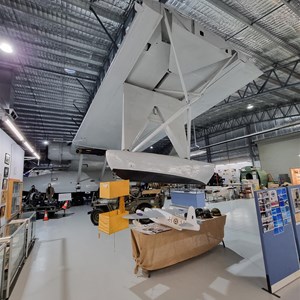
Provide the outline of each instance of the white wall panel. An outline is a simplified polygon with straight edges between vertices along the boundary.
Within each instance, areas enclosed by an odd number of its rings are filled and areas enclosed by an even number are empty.
[[[283,139],[277,139],[264,142],[260,142],[258,145],[259,155],[261,163],[262,169],[269,173],[273,176],[274,180],[277,180],[279,174],[290,174],[289,168],[300,167],[300,135],[294,136]]]

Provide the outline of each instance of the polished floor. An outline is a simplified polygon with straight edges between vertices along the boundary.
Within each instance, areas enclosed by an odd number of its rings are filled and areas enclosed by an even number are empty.
[[[234,200],[231,201],[209,204],[210,207],[219,207],[222,212],[227,214],[227,221],[225,229],[225,250],[221,245],[205,254],[187,261],[165,269],[153,272],[151,278],[145,278],[142,274],[134,275],[134,263],[131,253],[130,231],[126,230],[110,236],[103,234],[98,238],[97,228],[92,225],[87,214],[88,206],[70,208],[66,217],[59,216],[44,223],[41,219],[37,223],[37,239],[34,247],[22,270],[11,296],[9,300],[90,300],[94,299],[113,300],[133,300],[137,299],[150,300],[175,300],[179,299],[190,300],[216,300],[220,299],[237,300],[260,300],[279,299],[262,290],[265,285],[264,269],[253,200]],[[278,292],[282,300],[300,300],[300,280],[297,280]]]

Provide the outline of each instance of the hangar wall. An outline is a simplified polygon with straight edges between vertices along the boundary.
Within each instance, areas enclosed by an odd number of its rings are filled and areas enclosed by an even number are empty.
[[[269,140],[265,141],[261,141],[257,143],[262,169],[269,173],[273,176],[274,180],[278,180],[278,174],[290,174],[289,168],[300,167],[300,134],[291,136],[284,139],[281,136],[280,140],[276,139]]]

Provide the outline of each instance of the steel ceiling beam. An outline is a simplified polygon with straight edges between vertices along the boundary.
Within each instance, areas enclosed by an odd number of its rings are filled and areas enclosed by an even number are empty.
[[[28,91],[32,90],[40,92],[44,92],[49,93],[50,90],[52,94],[53,93],[60,94],[65,93],[63,94],[73,96],[78,98],[81,94],[82,98],[84,98],[85,93],[82,92],[82,88],[76,85],[68,84],[63,83],[63,86],[59,86],[55,85],[56,84],[51,85],[47,82],[47,88],[42,85],[44,82],[41,81],[40,83],[31,81],[31,87],[29,86],[27,81],[15,80],[13,85],[15,90],[19,90]],[[85,99],[82,100],[85,101]]]
[[[62,111],[61,109],[57,109],[55,110],[51,108],[50,110],[47,106],[44,110],[40,110],[41,114],[48,116],[52,115],[54,116],[69,117],[82,117],[82,113],[81,115],[77,110],[71,111],[73,112],[67,111]],[[24,105],[21,107],[16,108],[18,115],[22,116],[23,112],[26,112],[31,114],[32,115],[39,109],[41,108],[37,107],[31,107],[29,108],[25,106],[27,105]]]
[[[52,33],[45,32],[39,29],[33,29],[26,25],[20,26],[16,26],[16,24],[10,21],[6,21],[3,25],[6,27],[12,40],[16,36],[20,36],[20,34],[28,34],[32,39],[36,41],[37,37],[42,38],[51,42],[58,43],[58,48],[64,45],[75,47],[82,51],[87,51],[90,53],[94,52],[98,54],[106,54],[108,50],[104,50],[99,47],[96,47],[90,44],[92,41],[88,42],[88,41],[78,39],[76,40],[64,37],[59,36]],[[13,31],[14,35],[10,35]]]
[[[102,28],[110,40],[113,44],[116,49],[118,49],[118,45],[117,45],[115,40],[114,40],[104,24],[98,16],[96,12],[95,11],[91,5],[90,8],[90,9],[96,18],[97,20],[100,24]]]
[[[122,23],[124,21],[124,17],[117,13],[115,13],[111,10],[107,9],[103,7],[100,7],[96,5],[93,5],[93,7],[99,16],[101,16],[106,19],[111,20],[118,23]],[[63,0],[62,2],[73,5],[89,12],[90,3],[89,2],[91,1],[72,0]]]
[[[79,54],[77,55],[71,54],[67,52],[69,51],[65,51],[58,49],[53,49],[49,47],[39,45],[30,43],[22,38],[21,40],[19,39],[14,38],[14,44],[17,49],[22,49],[22,48],[26,50],[26,54],[31,55],[37,55],[37,53],[45,55],[50,54],[52,54],[60,58],[67,58],[75,61],[79,63],[90,64],[96,66],[94,67],[98,67],[102,66],[102,61],[99,61],[94,59],[86,58]],[[3,37],[10,38],[8,35],[3,35]],[[103,58],[104,58],[104,55],[99,56]]]
[[[290,3],[294,2],[298,2],[297,1],[287,0],[281,0],[281,2],[283,2],[293,13],[299,17],[300,17],[300,11]]]
[[[279,92],[289,88],[295,87],[300,85],[300,79],[294,78],[294,74],[297,66],[300,65],[300,59],[295,61],[288,64],[291,68],[289,74],[285,74],[288,76],[282,80],[279,80],[278,76],[276,72],[282,68],[282,67],[273,68],[265,73],[265,80],[260,83],[256,80],[254,80],[246,85],[246,87],[242,90],[238,90],[235,94],[235,96],[231,95],[217,106],[214,106],[219,108],[230,103],[234,103],[234,105],[243,101],[248,100],[252,98],[259,97],[263,95],[275,92]],[[268,85],[273,75],[272,81],[277,80],[277,86],[272,86]]]
[[[67,129],[69,130],[59,129],[51,130],[51,127],[49,130],[45,130],[46,136],[48,132],[52,132],[54,131],[56,133],[63,133],[61,134],[66,135],[69,133],[67,132],[72,132],[76,133],[77,129]],[[27,132],[31,132],[33,133],[38,132],[43,134],[44,132],[43,130],[36,128],[28,128],[24,127],[24,128],[21,127],[23,133],[26,135]]]
[[[245,16],[240,13],[236,10],[235,10],[228,5],[221,1],[217,0],[204,0],[206,1],[229,15],[243,24],[247,27],[251,28],[261,35],[278,45],[289,52],[296,55],[299,55],[300,51],[300,50],[290,45],[285,41],[280,38],[275,36],[275,35],[256,23],[252,21]]]
[[[34,94],[36,97],[40,97],[46,99],[52,100],[56,100],[59,97],[61,104],[63,101],[72,102],[75,100],[80,103],[85,104],[89,101],[88,100],[85,94],[81,93],[75,94],[70,93],[66,92],[62,91],[64,90],[58,91],[53,90],[50,94],[50,92],[46,92],[44,93],[40,91],[36,91],[33,89]],[[32,96],[32,90],[28,89],[27,90],[23,88],[19,89],[15,87],[15,95],[19,95],[19,97],[20,97]],[[33,97],[29,97],[30,100]]]
[[[43,97],[36,97],[38,98],[37,100],[38,104],[36,104],[34,99],[27,97],[21,97],[19,96],[15,98],[15,106],[17,110],[20,105],[32,106],[41,108],[46,107],[52,108],[53,107],[60,107],[65,110],[72,111],[73,111],[73,102],[70,102],[64,103],[61,101],[59,102],[54,100],[54,101],[48,98],[43,98],[47,100],[40,99]],[[80,104],[82,105],[78,105],[79,109],[85,110],[88,106],[85,104]]]
[[[91,83],[89,84],[94,84],[96,83],[96,79],[92,79],[90,78],[77,75],[76,76],[67,74],[67,73],[55,71],[51,70],[28,65],[27,64],[23,64],[12,62],[6,62],[0,61],[0,66],[7,67],[9,67],[18,68],[19,74],[23,74],[24,74],[25,77],[24,71],[24,69],[31,70],[44,73],[50,74],[56,76],[61,76],[70,79],[76,80],[76,78],[78,78],[85,81]],[[34,74],[26,72],[26,77],[37,77],[40,79],[38,80],[43,80],[44,76]],[[50,80],[56,80],[52,78],[51,78]],[[16,77],[21,76],[19,75]],[[49,78],[50,77],[46,78],[49,79]]]
[[[267,121],[289,118],[295,118],[300,119],[300,102],[296,103],[292,103],[288,105],[287,104],[279,105],[275,107],[267,109],[253,111],[248,113],[241,116],[233,116],[225,120],[221,120],[218,122],[208,125],[204,127],[200,127],[196,126],[197,130],[197,138],[202,137],[206,134],[212,135],[216,135],[217,133],[224,132],[228,130],[231,131],[245,126]]]
[[[73,127],[79,127],[79,125],[71,119],[61,119],[63,118],[52,120],[54,119],[47,119],[44,117],[43,116],[43,121],[46,126],[46,124],[50,126],[53,124],[55,125],[59,125],[63,127],[65,125],[73,125]],[[22,124],[26,125],[27,121],[29,125],[37,125],[38,123],[35,117],[28,117],[28,116],[24,118],[19,117],[18,120],[18,124]]]
[[[99,31],[94,22],[90,22],[86,19],[84,24],[82,19],[74,17],[74,15],[66,14],[60,10],[60,15],[54,14],[49,10],[45,11],[45,10],[42,11],[38,9],[38,6],[36,6],[32,2],[30,8],[26,5],[22,4],[22,2],[17,3],[13,0],[9,0],[9,4],[4,0],[4,3],[0,3],[0,6],[13,10],[17,14],[22,14],[30,18],[34,17],[41,22],[46,22],[51,23],[57,25],[61,28],[62,27],[66,27],[76,31],[81,32],[77,35],[83,34],[81,35],[86,35],[95,36],[108,41],[108,40],[104,33]],[[101,36],[98,34],[101,33]],[[23,25],[22,23],[19,24]]]
[[[18,57],[24,59],[24,61],[29,60],[35,61],[35,62],[43,64],[43,66],[48,66],[46,65],[52,66],[63,69],[66,68],[72,69],[78,72],[80,72],[84,74],[90,74],[88,75],[98,76],[98,72],[96,71],[83,68],[79,67],[74,64],[75,65],[61,63],[53,60],[40,58],[33,55],[25,55],[18,53]]]
[[[77,122],[81,122],[83,118],[81,117],[83,116],[71,116],[73,117],[66,116],[66,118],[62,118],[61,116],[57,116],[53,115],[50,116],[46,114],[44,115],[43,116],[43,120],[45,120],[45,122],[62,122],[66,121],[67,122],[71,120],[74,121],[74,120]],[[26,112],[22,112],[22,113],[17,120],[34,120],[37,122],[38,122],[35,116],[32,115],[32,113]]]
[[[61,112],[63,108],[63,105],[52,104],[51,102],[42,103],[38,103],[38,105],[33,102],[29,103],[28,101],[20,101],[19,97],[17,100],[16,98],[17,107],[15,107],[16,112],[17,111],[21,108],[26,108],[37,109],[42,113],[44,108],[45,113],[49,113],[58,111]],[[71,113],[76,112],[76,108],[75,110],[72,105],[64,105],[69,108],[63,112],[66,112]],[[79,107],[83,109],[85,108],[81,107]]]
[[[63,124],[65,125],[53,123],[52,124],[48,124],[47,129],[47,130],[56,129],[67,129],[65,128],[71,129],[69,128],[76,130],[78,129],[78,127],[77,125],[73,123],[74,124]],[[18,125],[21,129],[23,126],[30,127],[39,128],[36,122],[19,121],[18,124]]]

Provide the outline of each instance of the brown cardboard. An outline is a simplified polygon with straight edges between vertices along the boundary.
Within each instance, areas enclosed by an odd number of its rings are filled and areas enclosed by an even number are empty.
[[[136,273],[139,267],[148,271],[155,270],[167,267],[177,263],[199,255],[208,251],[219,244],[224,239],[224,228],[226,220],[226,215],[203,221],[200,227],[200,231],[195,231],[185,230],[179,231],[174,229],[164,232],[152,235],[147,235],[134,230],[134,229],[131,230],[133,257],[135,259],[136,265],[135,271]]]

